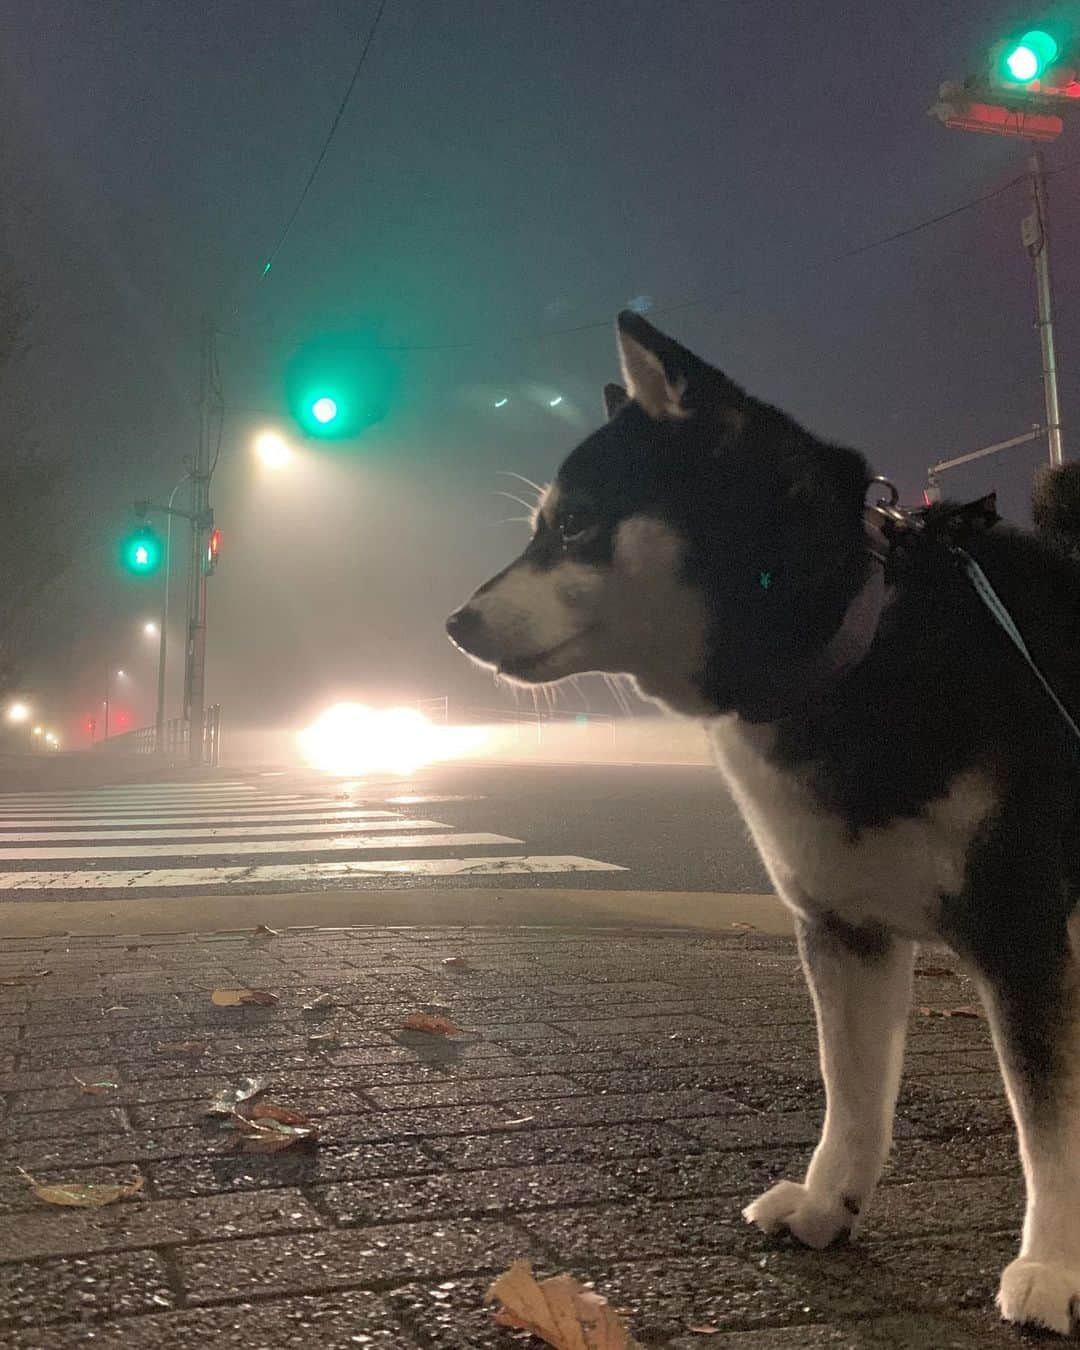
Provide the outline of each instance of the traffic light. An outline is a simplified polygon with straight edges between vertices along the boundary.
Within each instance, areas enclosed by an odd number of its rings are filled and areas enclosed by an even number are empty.
[[[135,575],[150,575],[156,572],[161,565],[163,553],[160,539],[150,526],[144,525],[125,538],[121,547],[121,562],[124,568]]]
[[[1021,107],[1049,107],[1063,100],[1080,99],[1080,83],[1077,78],[1080,53],[1075,32],[1056,25],[1049,25],[1045,28],[1031,28],[1008,37],[994,48],[991,55],[990,82],[999,91],[1019,96]]]
[[[342,441],[354,438],[386,416],[396,373],[386,353],[377,349],[372,338],[335,335],[312,340],[293,354],[285,374],[287,403],[292,416],[307,435],[317,439]]]
[[[220,552],[221,532],[219,528],[214,528],[209,533],[203,567],[204,574],[210,575],[215,572]]]

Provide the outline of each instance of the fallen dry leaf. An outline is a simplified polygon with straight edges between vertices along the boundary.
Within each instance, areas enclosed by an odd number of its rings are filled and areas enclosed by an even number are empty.
[[[188,1041],[165,1043],[159,1043],[157,1049],[159,1053],[166,1054],[194,1055],[206,1053],[211,1043],[209,1040],[192,1040]]]
[[[325,1014],[334,1008],[336,1004],[334,996],[329,993],[324,993],[317,996],[310,1002],[302,1006],[302,1012],[306,1014]]]
[[[248,1077],[241,1078],[235,1087],[223,1089],[214,1099],[206,1109],[206,1114],[229,1116],[234,1114],[237,1107],[263,1091],[266,1085],[266,1078]]]
[[[921,1006],[918,1011],[922,1016],[930,1017],[978,1019],[984,1016],[983,1010],[977,1005],[959,1005],[951,1007],[940,1007]]]
[[[719,1334],[719,1328],[712,1325],[697,1325],[688,1327],[688,1332],[706,1336],[711,1336]]]
[[[455,956],[442,959],[441,964],[445,967],[455,969],[468,968],[469,963],[466,958],[459,956]]]
[[[234,1114],[234,1124],[241,1136],[239,1141],[242,1152],[275,1153],[302,1143],[315,1143],[319,1134],[317,1126],[307,1118],[293,1110],[269,1102],[257,1104]]]
[[[276,930],[264,924],[259,924],[253,931],[252,936],[268,936],[277,937],[282,935],[281,930]]]
[[[32,979],[37,978],[41,978],[51,974],[51,970],[45,969],[28,974],[15,979],[8,979],[0,981],[0,987],[12,987],[24,985]]]
[[[525,1124],[535,1120],[535,1115],[531,1115],[507,1120],[503,1123],[509,1127],[517,1126]]]
[[[80,1087],[84,1093],[95,1095],[103,1095],[109,1091],[117,1089],[119,1085],[115,1082],[104,1080],[93,1082],[89,1082],[72,1073],[73,1079]]]
[[[528,1261],[517,1261],[490,1286],[485,1297],[485,1303],[498,1299],[503,1306],[494,1319],[498,1324],[530,1331],[556,1350],[639,1350],[620,1318],[603,1297],[585,1288],[566,1273],[537,1283]]]
[[[460,1028],[448,1019],[441,1016],[424,1012],[416,1012],[408,1016],[402,1024],[405,1029],[419,1031],[439,1035],[450,1035],[462,1032]]]
[[[308,1048],[321,1049],[331,1049],[336,1047],[340,1041],[339,1033],[334,1029],[326,1032],[310,1034],[307,1039]]]
[[[272,1006],[279,1003],[279,997],[264,990],[237,989],[231,990],[220,989],[212,991],[211,1000],[216,1006],[231,1006],[256,1004],[266,1006]]]
[[[89,1208],[98,1208],[132,1196],[142,1190],[146,1179],[141,1175],[137,1175],[128,1183],[115,1184],[99,1183],[39,1184],[25,1169],[19,1168],[20,1173],[26,1178],[36,1196],[47,1203],[59,1206]]]

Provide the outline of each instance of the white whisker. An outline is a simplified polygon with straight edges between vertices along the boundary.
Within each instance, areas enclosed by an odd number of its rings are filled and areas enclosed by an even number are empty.
[[[513,471],[497,471],[500,475],[513,477],[533,489],[539,497],[543,495],[544,489],[532,480],[520,474]]]
[[[496,490],[494,495],[500,495],[520,505],[530,512],[535,511],[535,504],[528,501],[512,493],[500,490]]]

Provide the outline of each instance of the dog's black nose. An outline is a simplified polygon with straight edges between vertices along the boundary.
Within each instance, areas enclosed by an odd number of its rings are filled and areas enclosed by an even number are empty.
[[[492,644],[483,619],[477,610],[470,605],[465,605],[453,613],[446,622],[446,631],[453,642],[467,653],[485,659],[490,653]]]

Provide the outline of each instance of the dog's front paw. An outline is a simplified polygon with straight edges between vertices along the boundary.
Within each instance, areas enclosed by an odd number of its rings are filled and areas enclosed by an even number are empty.
[[[859,1212],[853,1203],[839,1196],[834,1199],[818,1195],[802,1184],[783,1180],[742,1210],[743,1217],[766,1233],[787,1232],[807,1246],[821,1250],[850,1235]]]
[[[1040,1326],[1063,1335],[1069,1335],[1074,1319],[1074,1311],[1080,1303],[1080,1270],[1060,1265],[1020,1258],[1012,1262],[1003,1272],[997,1297],[997,1302],[1002,1318],[1010,1322]]]

